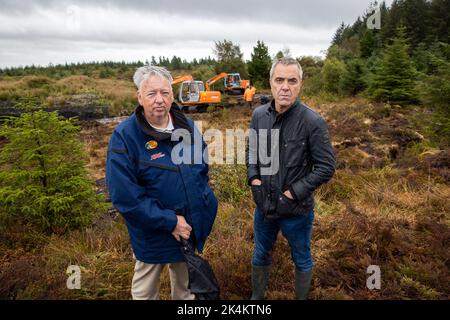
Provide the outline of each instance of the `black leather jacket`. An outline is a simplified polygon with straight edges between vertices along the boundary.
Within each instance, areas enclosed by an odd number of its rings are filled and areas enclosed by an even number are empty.
[[[258,207],[264,214],[266,219],[297,216],[305,214],[314,208],[314,199],[313,194],[314,190],[331,179],[335,170],[335,160],[326,123],[320,115],[297,100],[292,107],[285,112],[280,114],[275,110],[274,101],[259,107],[253,112],[250,128],[260,133],[256,139],[257,144],[253,143],[251,137],[247,145],[246,155],[247,165],[247,175],[249,186],[254,178],[262,179],[262,186],[252,186],[252,191],[255,202]],[[262,149],[265,141],[261,140],[266,134],[269,147],[279,147],[279,157],[272,153],[270,162],[263,160],[264,155],[258,154]],[[275,164],[277,158],[279,162],[279,170],[268,173],[268,167]],[[279,137],[274,136],[275,140],[271,141],[271,129],[279,129]],[[295,200],[290,199],[283,195],[286,190],[290,190]]]

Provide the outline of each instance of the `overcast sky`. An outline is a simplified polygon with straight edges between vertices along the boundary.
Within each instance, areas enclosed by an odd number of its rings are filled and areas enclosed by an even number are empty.
[[[240,45],[245,59],[248,60],[257,40],[262,40],[267,44],[272,55],[287,47],[294,57],[305,55],[323,56],[323,52],[329,45],[334,32],[342,21],[348,24],[352,23],[368,9],[371,0],[342,0],[338,1],[320,0],[307,1],[301,0],[244,1],[188,0],[145,1],[141,0],[111,1],[86,0],[64,1],[43,0],[34,1],[0,0],[0,67],[55,64],[62,63],[112,60],[117,61],[144,61],[153,57],[178,55],[188,60],[202,57],[213,56],[214,41],[226,39]],[[391,4],[392,0],[387,0],[387,5]]]

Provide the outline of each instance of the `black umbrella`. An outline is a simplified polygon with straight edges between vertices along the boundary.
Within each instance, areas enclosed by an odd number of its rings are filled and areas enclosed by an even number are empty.
[[[189,290],[195,295],[197,300],[220,300],[220,291],[218,282],[208,261],[197,255],[191,242],[181,238],[182,250],[187,264],[189,277]]]

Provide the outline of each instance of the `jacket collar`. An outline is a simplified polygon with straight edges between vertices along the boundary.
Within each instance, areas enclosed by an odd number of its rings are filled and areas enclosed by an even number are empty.
[[[294,110],[300,107],[300,102],[299,98],[297,98],[294,103],[289,109],[282,113],[281,114],[279,113],[278,112],[275,107],[275,101],[273,98],[269,106],[268,111],[269,114],[272,114],[277,117],[284,117],[291,113]]]
[[[136,119],[139,126],[142,131],[146,134],[154,138],[155,140],[160,141],[170,139],[172,134],[167,132],[158,132],[149,124],[144,115],[144,110],[142,105],[138,105],[135,111]],[[174,129],[187,129],[192,136],[193,132],[187,118],[176,103],[173,103],[171,107],[169,112],[172,117]]]

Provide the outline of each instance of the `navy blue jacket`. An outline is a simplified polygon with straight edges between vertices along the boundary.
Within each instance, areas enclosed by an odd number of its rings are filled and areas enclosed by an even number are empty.
[[[175,129],[184,129],[192,142],[187,144],[187,140],[171,141],[171,134],[157,132],[145,120],[142,106],[138,106],[135,112],[130,117],[116,127],[109,142],[106,169],[107,183],[113,205],[125,218],[131,240],[132,247],[137,260],[152,264],[180,262],[184,260],[179,244],[172,234],[177,222],[176,215],[183,215],[192,227],[191,237],[197,249],[201,252],[205,241],[210,232],[217,213],[218,202],[208,184],[208,165],[201,156],[206,147],[192,120],[186,118],[175,103],[170,110]],[[192,160],[195,154],[202,162],[198,164],[174,163],[171,154],[173,148],[184,143],[186,153],[178,152],[182,156],[188,156]]]

